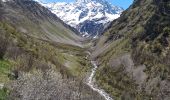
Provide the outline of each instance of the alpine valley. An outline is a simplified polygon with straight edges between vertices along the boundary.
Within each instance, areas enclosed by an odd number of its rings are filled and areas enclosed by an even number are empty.
[[[0,0],[0,100],[170,100],[170,0],[134,0],[132,5],[123,12],[122,8],[113,6],[104,0],[78,0],[73,3],[53,3],[47,4],[35,1],[36,0]]]

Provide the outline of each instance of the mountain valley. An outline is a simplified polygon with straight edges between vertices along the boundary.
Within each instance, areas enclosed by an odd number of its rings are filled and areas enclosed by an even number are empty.
[[[170,5],[170,0],[134,0],[133,4],[124,12],[122,8],[115,6],[113,6],[104,0],[78,0],[73,3],[45,3],[35,0],[0,0],[0,100],[169,100],[170,98],[170,49]],[[75,15],[76,16],[68,18],[70,16]],[[97,4],[93,8],[93,4]]]

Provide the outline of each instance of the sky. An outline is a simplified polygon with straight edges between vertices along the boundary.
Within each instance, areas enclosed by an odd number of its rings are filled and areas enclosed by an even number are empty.
[[[132,4],[133,0],[105,0],[108,1],[110,3],[111,3],[116,6],[123,7],[125,9],[126,9]],[[49,2],[72,2],[76,0],[44,0],[42,1]]]

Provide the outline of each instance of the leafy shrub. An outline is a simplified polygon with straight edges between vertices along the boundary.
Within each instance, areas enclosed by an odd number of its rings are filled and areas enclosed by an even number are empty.
[[[10,72],[10,70],[11,66],[9,61],[1,60],[0,61],[0,83],[4,83],[9,80],[8,75]]]
[[[1,89],[0,90],[0,100],[8,100],[8,97],[9,91],[5,88]]]

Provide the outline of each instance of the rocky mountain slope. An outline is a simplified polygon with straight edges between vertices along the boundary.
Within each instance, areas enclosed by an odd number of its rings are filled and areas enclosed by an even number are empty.
[[[50,11],[44,7],[43,7],[37,3],[33,2],[30,2],[30,0],[24,0],[24,2],[9,0],[7,2],[3,2],[8,4],[5,5],[1,4],[2,5],[1,12],[1,20],[4,20],[9,23],[12,24],[19,30],[26,34],[28,34],[34,37],[40,38],[41,39],[63,43],[80,45],[81,44],[76,41],[78,40],[82,40],[82,38],[76,34],[79,34],[77,30],[76,32],[76,29],[72,28],[71,27],[67,25],[62,21],[54,14]]]
[[[76,100],[82,99],[86,100],[90,100],[94,98],[94,100],[104,100],[98,93],[94,91],[86,84],[84,79],[87,77],[87,73],[91,70],[91,64],[86,53],[85,48],[81,48],[83,47],[82,41],[83,39],[76,34],[78,34],[75,29],[63,23],[57,16],[52,13],[47,9],[36,2],[29,0],[8,0],[4,1],[0,0],[0,64],[0,100],[27,100],[31,99],[44,100],[69,100],[67,99]]]
[[[122,8],[109,4],[107,1],[103,0],[78,0],[75,2],[71,3],[67,3],[61,2],[63,3],[58,2],[54,3],[39,3],[41,4],[49,9],[66,23],[71,26],[75,28],[80,32],[81,32],[82,36],[87,37],[92,36],[92,37],[96,36],[101,35],[101,34],[109,22],[113,21],[114,19],[118,18],[123,10]]]
[[[170,30],[170,0],[135,0],[132,6],[123,13],[120,18],[112,22],[108,29],[100,39],[96,43],[94,51],[92,56],[98,63],[98,68],[96,76],[96,80],[99,86],[103,88],[109,93],[117,100],[151,100],[149,99],[156,100],[170,100],[170,62],[169,64],[170,56],[170,36],[169,38]]]

